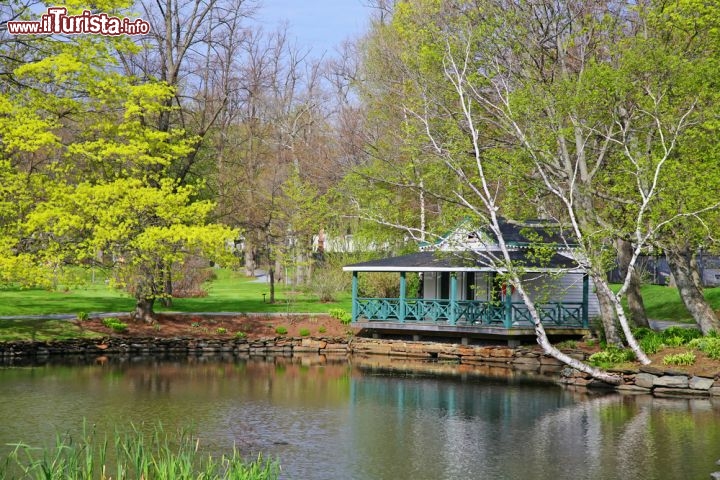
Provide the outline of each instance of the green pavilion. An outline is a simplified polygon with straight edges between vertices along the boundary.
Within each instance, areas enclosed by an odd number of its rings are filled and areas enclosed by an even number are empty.
[[[459,338],[464,343],[505,340],[511,345],[534,340],[535,336],[529,311],[514,288],[504,281],[502,262],[498,261],[499,249],[494,236],[483,230],[462,227],[432,244],[422,244],[420,252],[344,266],[344,270],[352,273],[352,325],[376,335],[408,336],[418,340],[422,337]],[[552,340],[582,336],[588,333],[590,319],[599,315],[599,307],[591,279],[575,259],[573,247],[554,225],[539,221],[522,223],[505,221],[500,225],[503,237],[509,248],[513,264],[522,266],[524,284],[538,308],[544,328]],[[397,273],[399,295],[395,298],[374,298],[362,296],[359,278],[371,272]],[[408,285],[418,285],[411,292]]]

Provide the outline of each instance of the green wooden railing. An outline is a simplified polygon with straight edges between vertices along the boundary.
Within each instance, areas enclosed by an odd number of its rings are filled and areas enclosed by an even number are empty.
[[[521,302],[494,302],[461,300],[455,301],[435,299],[407,299],[403,301],[398,298],[356,298],[353,307],[353,321],[360,319],[371,321],[418,322],[432,322],[453,325],[457,324],[470,325],[502,326],[507,328],[532,326],[532,318],[525,304]],[[561,327],[588,328],[587,317],[584,313],[583,303],[555,303],[536,304],[543,325]]]

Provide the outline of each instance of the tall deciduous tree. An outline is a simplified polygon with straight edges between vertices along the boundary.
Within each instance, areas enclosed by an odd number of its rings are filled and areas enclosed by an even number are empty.
[[[337,174],[329,167],[334,148],[321,64],[309,57],[308,53],[293,46],[285,29],[270,33],[256,32],[248,36],[241,53],[242,67],[238,73],[242,87],[232,96],[219,128],[213,133],[212,146],[218,153],[216,174],[213,178],[218,197],[220,215],[228,222],[243,228],[245,263],[249,275],[261,264],[269,273],[271,284],[271,301],[274,301],[274,282],[288,271],[287,281],[305,281],[309,276],[307,270],[313,234],[305,228],[299,228],[298,220],[318,211],[299,212],[298,205],[312,206],[328,189]],[[322,226],[323,218],[314,219],[315,233]],[[298,193],[309,194],[303,199],[296,198]]]
[[[636,269],[631,275],[630,283],[627,292],[627,300],[631,318],[635,326],[640,327],[651,327],[645,310],[643,298],[640,292],[641,282],[640,275]],[[621,277],[626,278],[633,251],[632,243],[625,239],[619,237],[616,241],[618,263]]]
[[[167,295],[162,282],[164,266],[180,260],[182,253],[224,255],[227,239],[237,233],[225,227],[208,223],[208,215],[214,205],[198,200],[198,185],[184,185],[168,176],[172,166],[193,151],[195,139],[178,128],[160,129],[152,126],[169,111],[168,103],[175,91],[165,83],[120,75],[114,60],[118,48],[131,48],[126,40],[89,36],[66,39],[42,38],[29,40],[34,55],[23,57],[25,61],[8,60],[8,73],[0,82],[0,135],[2,142],[0,153],[0,175],[6,188],[0,189],[0,264],[10,267],[2,277],[3,282],[15,282],[23,278],[40,284],[47,275],[35,277],[36,272],[54,271],[68,265],[86,265],[96,263],[114,269],[137,297],[137,317],[147,320],[152,317],[154,300]],[[99,2],[102,8],[117,6],[111,2]]]
[[[42,258],[54,262],[89,263],[111,268],[116,275],[116,283],[132,292],[136,300],[135,318],[152,322],[154,301],[166,295],[163,265],[183,262],[187,256],[198,254],[221,262],[231,256],[227,247],[237,233],[224,226],[207,222],[214,206],[211,202],[192,200],[196,193],[191,186],[179,186],[172,179],[161,179],[159,187],[146,185],[140,179],[122,178],[110,182],[55,185],[50,198],[39,204],[29,216],[24,228],[30,238],[44,238],[41,252]]]
[[[669,36],[661,5],[633,5],[609,2],[513,3],[488,1],[440,3],[422,0],[397,3],[391,27],[402,53],[394,53],[397,75],[383,85],[392,89],[405,111],[425,133],[425,149],[446,169],[448,180],[437,196],[464,206],[467,211],[489,220],[492,229],[497,228],[497,216],[512,206],[511,197],[523,198],[536,207],[535,213],[550,217],[571,228],[580,248],[579,261],[591,271],[599,295],[606,300],[605,332],[611,342],[621,342],[612,317],[616,315],[626,340],[642,363],[650,362],[634,338],[620,301],[632,284],[637,258],[665,228],[684,218],[715,208],[714,200],[681,212],[662,211],[662,200],[671,191],[682,194],[665,174],[677,160],[680,145],[712,109],[713,80],[699,51],[688,55],[677,37]],[[613,292],[605,279],[616,238],[626,238],[633,242],[621,290]],[[543,348],[553,353],[537,320],[536,332]],[[516,269],[503,264],[515,281],[520,279]],[[533,308],[521,284],[517,287],[532,312]],[[503,162],[515,173],[502,171]],[[705,175],[714,175],[714,169],[705,169]]]
[[[683,218],[663,228],[655,242],[666,255],[672,274],[683,302],[703,332],[720,331],[720,321],[704,297],[702,284],[697,267],[696,256],[701,248],[713,249],[715,243],[713,226],[717,225],[719,212],[712,206],[717,200],[711,193],[720,188],[720,176],[715,173],[720,165],[717,137],[717,125],[719,97],[718,73],[720,69],[720,17],[716,5],[689,0],[659,5],[653,13],[652,20],[665,49],[661,50],[674,68],[668,68],[663,72],[666,77],[673,74],[674,84],[669,96],[678,97],[701,90],[703,95],[695,94],[697,114],[693,118],[687,133],[681,140],[662,182],[668,186],[659,206],[660,215],[680,214]]]
[[[443,177],[438,189],[428,190],[449,209],[459,207],[471,218],[487,223],[497,240],[500,250],[497,255],[486,254],[488,265],[505,272],[528,306],[539,343],[546,352],[579,369],[609,382],[618,383],[619,379],[568,357],[552,346],[548,340],[537,310],[522,281],[523,269],[511,261],[510,252],[503,237],[500,226],[505,188],[502,181],[503,161],[497,153],[497,145],[487,135],[493,127],[482,113],[483,105],[476,102],[474,94],[489,83],[478,74],[481,62],[476,63],[476,55],[482,54],[490,46],[486,42],[487,26],[475,24],[480,20],[472,15],[454,15],[453,6],[447,8],[435,2],[403,2],[398,5],[392,25],[405,54],[397,57],[402,74],[393,88],[404,114],[402,121],[412,125],[419,134],[417,148],[426,153],[429,164]]]
[[[178,180],[178,185],[194,183],[208,176],[212,171],[215,154],[207,140],[223,115],[234,92],[240,88],[236,72],[240,67],[238,53],[248,34],[248,29],[244,22],[256,10],[255,0],[137,0],[133,3],[151,25],[150,33],[139,40],[141,49],[132,51],[119,51],[118,55],[126,72],[137,77],[158,80],[172,87],[173,95],[163,101],[166,108],[153,119],[155,128],[163,133],[179,129],[193,145],[185,155],[174,158],[172,164],[164,167],[164,174]],[[172,265],[165,265],[166,291],[172,293]],[[166,306],[171,304],[171,295],[162,299]]]

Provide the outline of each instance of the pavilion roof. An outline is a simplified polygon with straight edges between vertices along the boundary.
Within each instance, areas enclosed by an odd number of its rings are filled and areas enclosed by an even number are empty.
[[[348,265],[342,268],[346,271],[385,272],[424,272],[461,271],[500,272],[505,271],[500,251],[481,251],[439,252],[425,251],[394,257],[385,258]],[[511,260],[515,265],[519,265],[529,271],[540,272],[565,271],[583,272],[584,271],[573,258],[560,252],[554,252],[548,255],[538,255],[531,250],[521,249],[510,251]]]

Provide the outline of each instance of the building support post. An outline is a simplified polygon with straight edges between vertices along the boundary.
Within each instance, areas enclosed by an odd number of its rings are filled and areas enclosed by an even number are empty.
[[[400,282],[399,303],[398,320],[401,322],[405,322],[406,316],[406,272],[402,271],[400,274]]]
[[[582,316],[582,322],[583,328],[589,328],[589,276],[586,272],[583,276],[583,281],[582,290],[583,294]]]
[[[449,325],[455,325],[457,321],[457,275],[455,271],[450,274],[450,288],[449,317]]]
[[[356,322],[358,317],[359,310],[358,295],[358,272],[353,270],[352,277],[352,322]]]
[[[512,287],[508,284],[506,284],[505,292],[504,305],[504,323],[506,328],[512,328]]]

